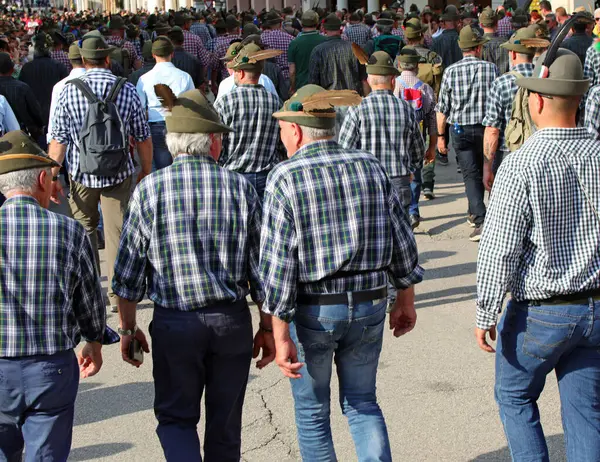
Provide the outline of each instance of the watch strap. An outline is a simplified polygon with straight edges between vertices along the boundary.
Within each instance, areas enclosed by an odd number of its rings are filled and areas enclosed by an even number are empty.
[[[136,335],[134,334],[138,331],[138,327],[136,326],[132,329],[122,329],[120,326],[117,330],[119,334],[119,335],[123,336]]]

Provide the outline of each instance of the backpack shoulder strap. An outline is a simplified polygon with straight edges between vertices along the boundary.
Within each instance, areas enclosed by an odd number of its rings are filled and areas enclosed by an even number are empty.
[[[511,74],[515,76],[517,78],[523,78],[524,76],[520,73],[517,71],[513,70],[508,73]]]
[[[414,85],[413,89],[417,89],[417,90],[421,88],[422,87],[424,83],[420,80]]]
[[[406,89],[411,87],[399,76],[396,80],[402,87]]]
[[[87,83],[79,78],[75,78],[67,82],[67,84],[71,84],[78,88],[82,93],[89,103],[95,103],[99,101],[98,97],[94,93]]]
[[[112,102],[114,103],[121,89],[127,81],[126,79],[122,77],[118,77],[112,87],[106,99],[106,102]]]

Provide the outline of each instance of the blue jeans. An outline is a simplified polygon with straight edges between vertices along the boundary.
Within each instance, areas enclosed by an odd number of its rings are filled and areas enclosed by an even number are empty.
[[[496,380],[495,393],[513,461],[521,462],[549,462],[548,451],[541,424],[537,401],[544,387],[546,376],[554,370],[558,380],[562,412],[562,418],[568,461],[600,462],[600,302],[577,305],[550,305],[536,306],[510,301],[500,323],[496,359]]]
[[[153,171],[159,170],[172,164],[173,158],[166,145],[166,122],[151,122],[149,125],[152,139],[153,151]]]
[[[224,303],[220,306],[184,312],[156,307],[151,325],[153,372],[155,387],[154,411],[158,422],[157,433],[167,462],[202,462],[197,428],[200,418],[200,405],[203,394],[205,403],[204,460],[208,462],[239,462],[241,455],[241,441],[242,411],[252,354],[253,343],[252,320],[246,300],[241,300],[235,303]]]
[[[383,299],[359,304],[329,305],[299,305],[294,321],[290,326],[290,334],[298,349],[298,359],[306,364],[300,371],[302,378],[290,380],[294,397],[296,422],[301,455],[303,460],[325,462],[336,461],[330,425],[330,385],[333,359],[335,361],[340,389],[340,403],[343,413],[347,417],[359,461],[391,461],[391,451],[385,421],[376,398],[376,377],[379,357],[381,352],[387,300]]]
[[[241,173],[254,187],[261,201],[263,200],[265,188],[266,188],[266,183],[268,175],[270,171],[263,171],[265,172],[251,173]]]
[[[410,185],[411,193],[411,202],[409,208],[409,215],[415,215],[420,217],[419,206],[419,201],[421,192],[422,182],[422,169],[417,169],[413,174],[413,178]]]
[[[43,355],[15,358],[0,358],[0,462],[20,462],[24,446],[26,447],[25,461],[29,462],[45,460],[66,461],[70,451],[74,416],[74,405],[79,383],[79,369],[73,349],[51,355]]]

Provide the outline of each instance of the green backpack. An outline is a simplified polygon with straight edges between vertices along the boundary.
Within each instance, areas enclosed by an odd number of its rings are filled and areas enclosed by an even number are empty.
[[[123,48],[124,40],[118,46],[117,44],[110,54],[110,59],[120,63],[124,70],[124,77],[128,77],[132,70],[131,56],[128,50]]]
[[[524,143],[535,131],[534,126],[529,111],[527,93],[523,87],[519,87],[512,104],[511,115],[506,127],[504,135],[506,144],[511,153],[518,150]],[[510,71],[517,78],[523,78],[521,74],[515,71]]]

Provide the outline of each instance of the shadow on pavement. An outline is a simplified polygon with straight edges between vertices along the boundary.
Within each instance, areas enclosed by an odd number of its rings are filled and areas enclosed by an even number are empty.
[[[85,461],[114,455],[128,450],[132,448],[134,444],[128,443],[106,443],[100,444],[93,445],[72,449],[68,461]]]
[[[152,382],[138,382],[134,383],[126,383],[121,385],[110,387],[86,389],[82,387],[77,397],[75,413],[75,425],[82,425],[107,420],[114,417],[126,415],[150,409],[153,407],[154,391],[154,387]]]
[[[436,251],[430,251],[424,252],[419,254],[419,263],[422,264],[432,260],[435,260],[445,258],[452,256],[456,254],[456,252],[452,251],[434,250]]]
[[[446,231],[448,231],[455,227],[466,223],[466,219],[464,215],[460,218],[457,218],[450,221],[445,222],[437,226],[428,229],[427,231],[429,235],[433,236],[441,234]]]
[[[459,264],[436,268],[428,269],[425,273],[424,279],[428,280],[444,278],[453,278],[459,276],[474,274],[476,272],[477,264],[476,262],[468,262]]]
[[[471,300],[475,304],[476,299],[475,295],[468,295],[463,297],[443,299],[439,299],[428,301],[421,303],[415,303],[415,309],[419,309],[438,306],[444,306],[465,301]]]
[[[546,439],[549,451],[549,459],[553,462],[562,462],[566,461],[566,455],[564,445],[564,438],[562,434],[547,436]],[[469,462],[511,462],[511,457],[507,446],[499,450],[484,454],[470,460]]]

